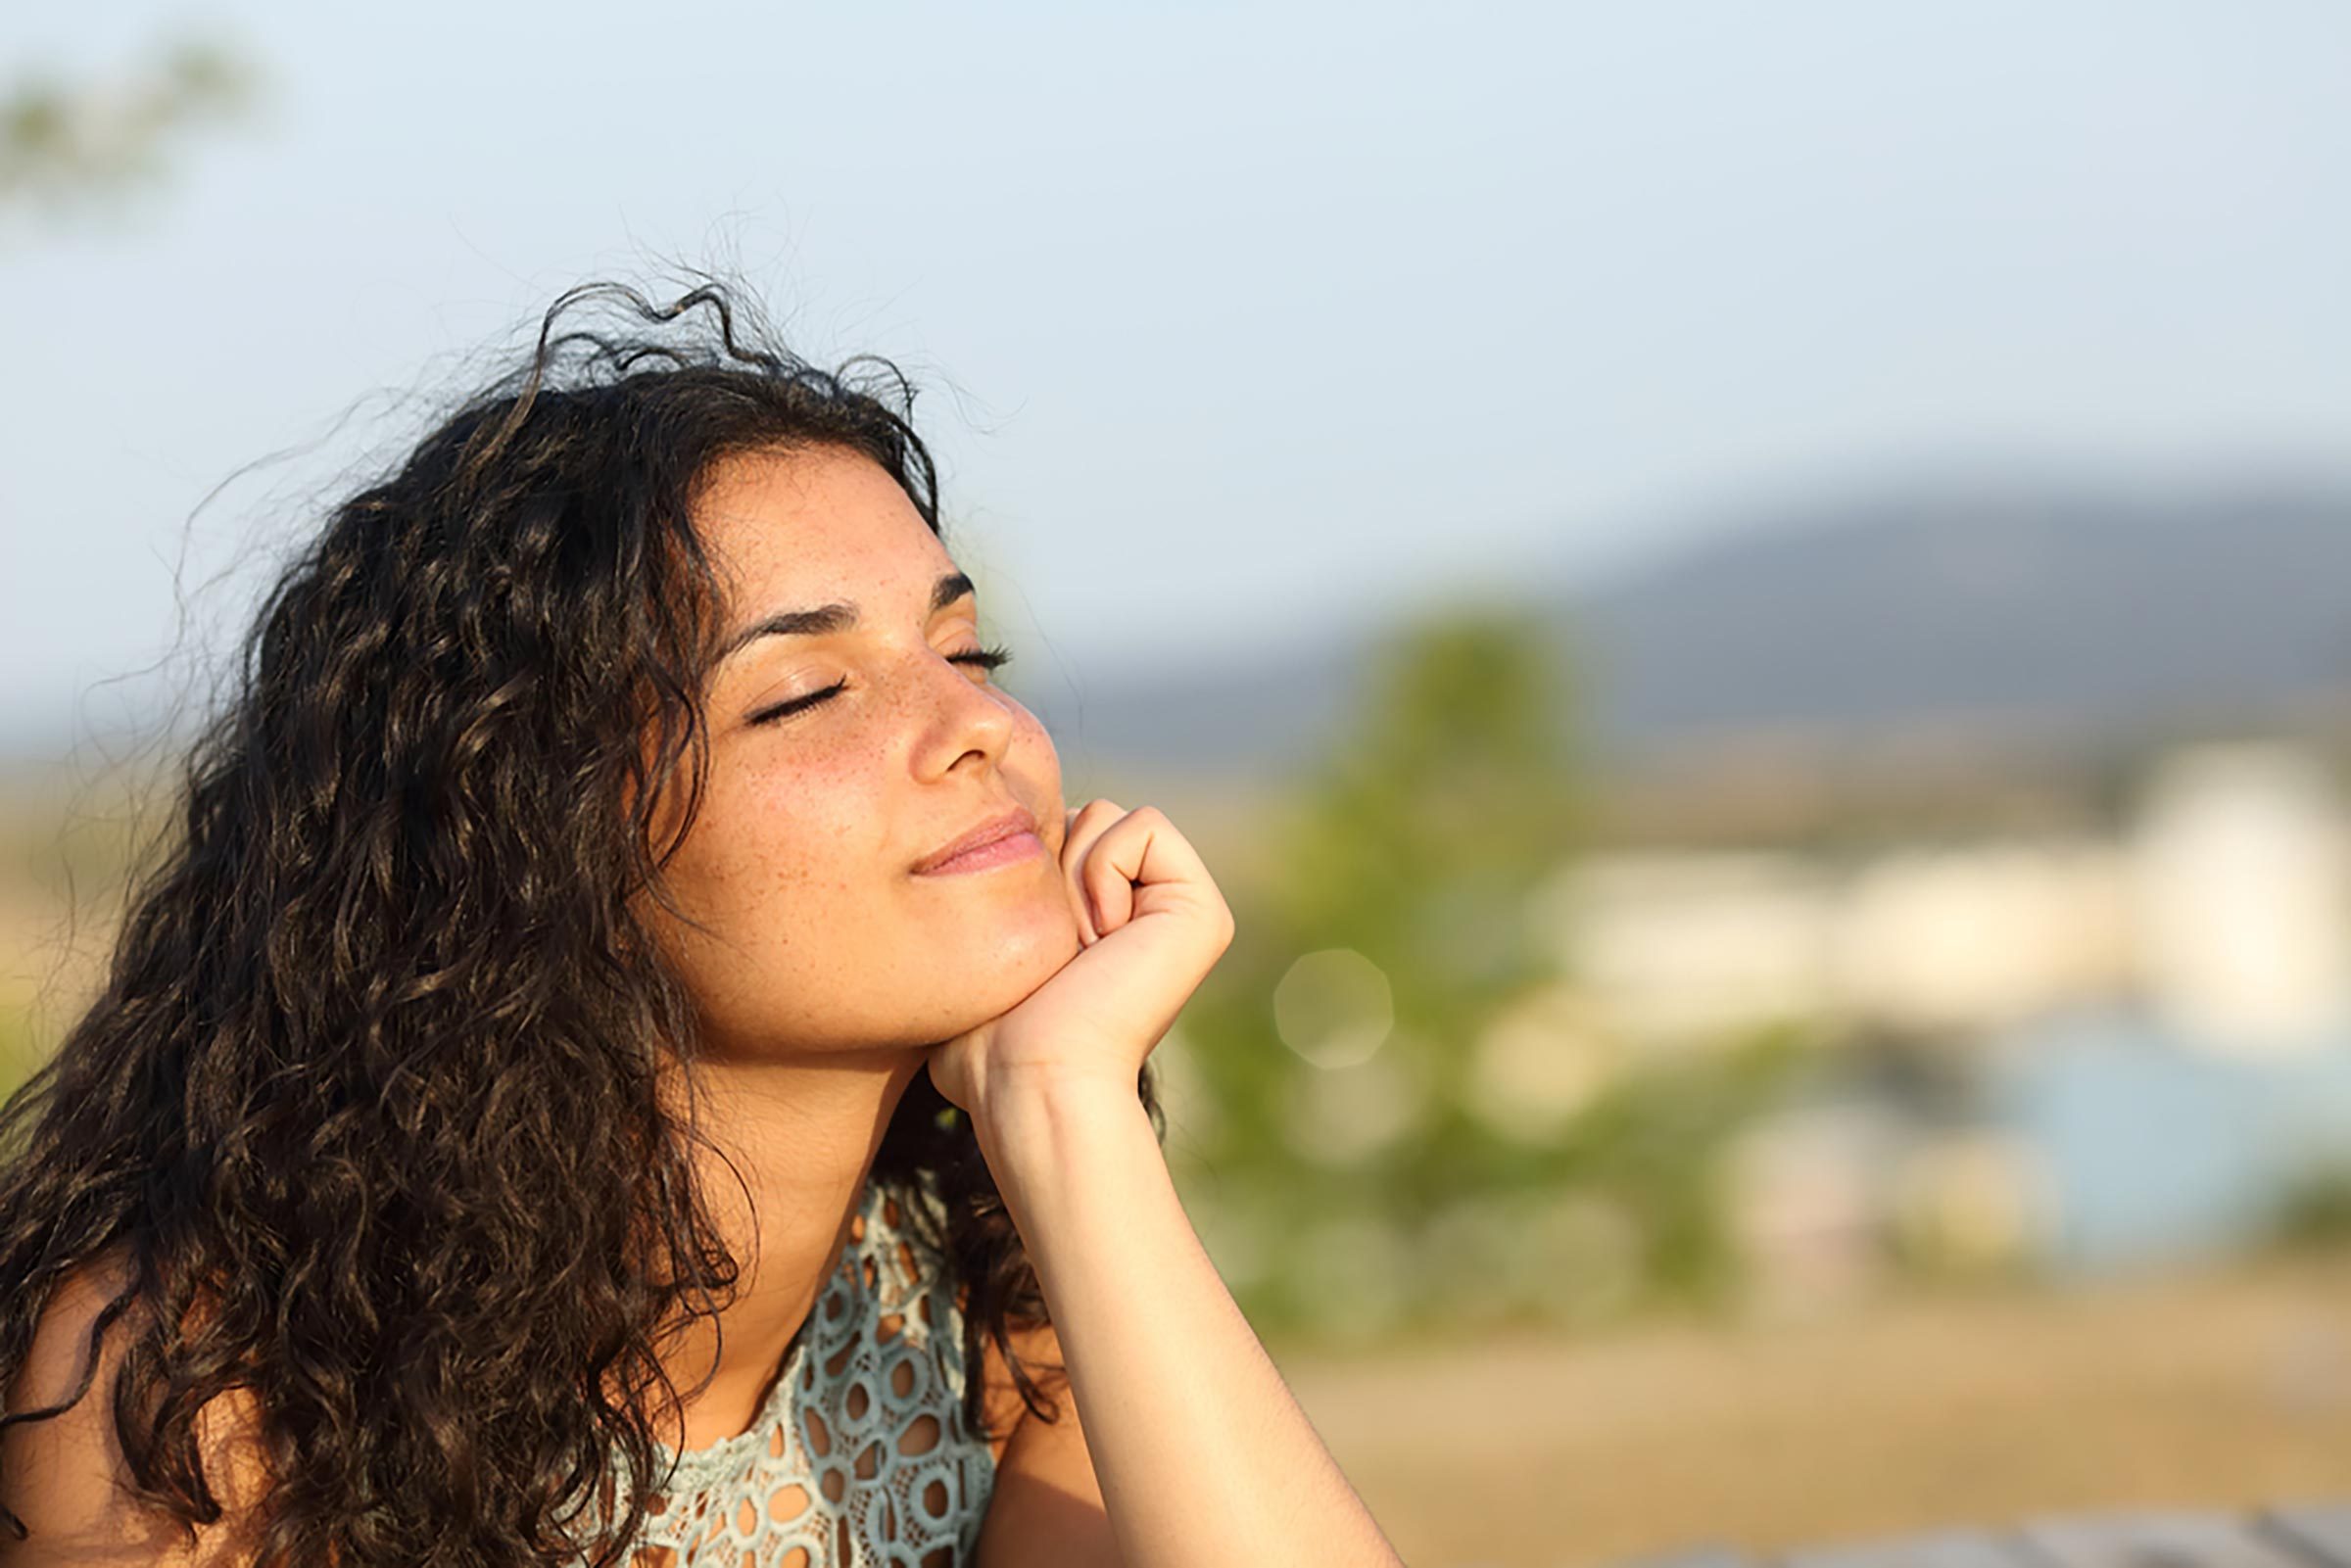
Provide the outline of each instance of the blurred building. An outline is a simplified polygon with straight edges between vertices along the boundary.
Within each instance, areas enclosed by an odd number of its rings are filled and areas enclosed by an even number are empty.
[[[1831,1041],[1926,1043],[1969,1082],[1970,1118],[1890,1103],[1801,1108],[1755,1130],[1730,1167],[1738,1231],[1771,1291],[1817,1297],[1866,1275],[1871,1248],[1936,1263],[1982,1267],[2031,1258],[2076,1268],[2183,1257],[2246,1240],[2276,1224],[2297,1196],[2351,1177],[2351,818],[2326,765],[2285,742],[2181,747],[2150,766],[2127,821],[2108,836],[2001,837],[1891,846],[1842,858],[1766,848],[1601,854],[1563,869],[1542,888],[1532,913],[1598,1025],[1623,1042],[1626,1060],[1739,1041],[1764,1025],[1797,1023]]]
[[[2130,988],[2135,968],[2130,854],[2121,846],[2085,839],[1893,848],[1847,866],[1824,865],[1793,852],[1657,852],[1597,857],[1564,870],[1545,891],[1542,915],[1563,964],[1603,1014],[1631,1040],[1665,1050],[1729,1039],[1760,1023],[1791,1022],[1837,1028],[1970,1034]]]
[[[1638,1047],[1680,1049],[1721,1040],[1761,1022],[1826,1020],[1838,1003],[1831,976],[1839,888],[1833,874],[1791,852],[1656,852],[1592,855],[1568,865],[1538,891],[1533,915],[1554,946],[1563,969],[1607,1024]]]
[[[2140,983],[2154,1011],[2196,1048],[2250,1054],[2291,1054],[2336,1046],[2351,991],[2351,860],[2343,802],[2323,765],[2303,751],[2277,745],[2235,745],[2193,749],[2169,759],[2156,775],[2133,843],[2135,934]]]
[[[2058,1012],[2137,997],[2215,1050],[2282,1051],[2323,1036],[2351,1005],[2351,822],[2323,766],[2292,746],[2245,744],[2183,750],[2157,765],[2132,830],[2110,838],[2050,836],[1894,846],[1840,862],[1770,848],[1593,854],[1564,868],[1539,891],[1532,916],[1590,1004],[1631,1042],[1665,1050],[1727,1037],[1774,1021],[1978,1039]]]

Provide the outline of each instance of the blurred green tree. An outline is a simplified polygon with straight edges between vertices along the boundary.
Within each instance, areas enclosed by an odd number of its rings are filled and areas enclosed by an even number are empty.
[[[163,169],[165,152],[195,125],[231,119],[257,102],[262,77],[251,58],[216,40],[188,38],[164,45],[156,62],[104,81],[69,83],[43,71],[27,71],[0,90],[0,211],[36,205],[55,212],[153,180]]]
[[[1629,1063],[1579,1010],[1562,961],[1533,911],[1536,893],[1577,851],[1586,815],[1573,653],[1552,619],[1511,606],[1457,605],[1399,629],[1340,741],[1304,774],[1270,841],[1273,858],[1236,908],[1236,941],[1183,1015],[1180,1051],[1211,1110],[1179,1171],[1212,1252],[1261,1255],[1227,1279],[1254,1319],[1274,1331],[1379,1330],[1509,1316],[1548,1320],[1662,1297],[1705,1296],[1727,1281],[1731,1263],[1716,1177],[1722,1144],[1772,1095],[1788,1042],[1770,1040],[1661,1068]],[[1282,1236],[1249,1238],[1250,1227],[1276,1213]]]

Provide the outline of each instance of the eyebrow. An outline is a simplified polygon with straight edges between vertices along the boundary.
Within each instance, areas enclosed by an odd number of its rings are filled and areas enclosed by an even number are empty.
[[[853,603],[838,602],[810,609],[777,612],[732,636],[717,656],[721,662],[762,637],[829,635],[852,629],[859,623],[859,610]],[[941,577],[933,588],[928,613],[934,615],[965,596],[976,594],[975,585],[967,575],[957,570]]]

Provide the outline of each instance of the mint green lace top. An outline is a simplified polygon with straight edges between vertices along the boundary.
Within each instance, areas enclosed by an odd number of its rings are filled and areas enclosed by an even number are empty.
[[[837,1269],[789,1350],[762,1407],[747,1431],[709,1447],[657,1456],[675,1471],[626,1562],[648,1568],[946,1568],[969,1563],[995,1478],[988,1442],[967,1430],[960,1407],[966,1384],[962,1315],[948,1269],[906,1230],[897,1193],[870,1182]],[[927,1188],[919,1201],[937,1205]]]

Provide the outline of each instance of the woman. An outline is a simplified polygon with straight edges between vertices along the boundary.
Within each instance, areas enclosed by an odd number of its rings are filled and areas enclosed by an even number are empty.
[[[895,372],[827,375],[788,356],[717,286],[661,307],[605,284],[558,300],[529,362],[465,404],[386,477],[344,501],[264,605],[235,694],[192,756],[179,844],[135,897],[103,993],[7,1116],[0,1222],[0,1562],[1113,1564],[1393,1563],[1396,1558],[1285,1389],[1197,1244],[1167,1176],[1147,1056],[1230,938],[1231,916],[1196,853],[1160,812],[1098,800],[1069,812],[1044,729],[992,681],[975,594],[940,541],[935,474]],[[567,310],[621,306],[626,331],[556,330]]]

